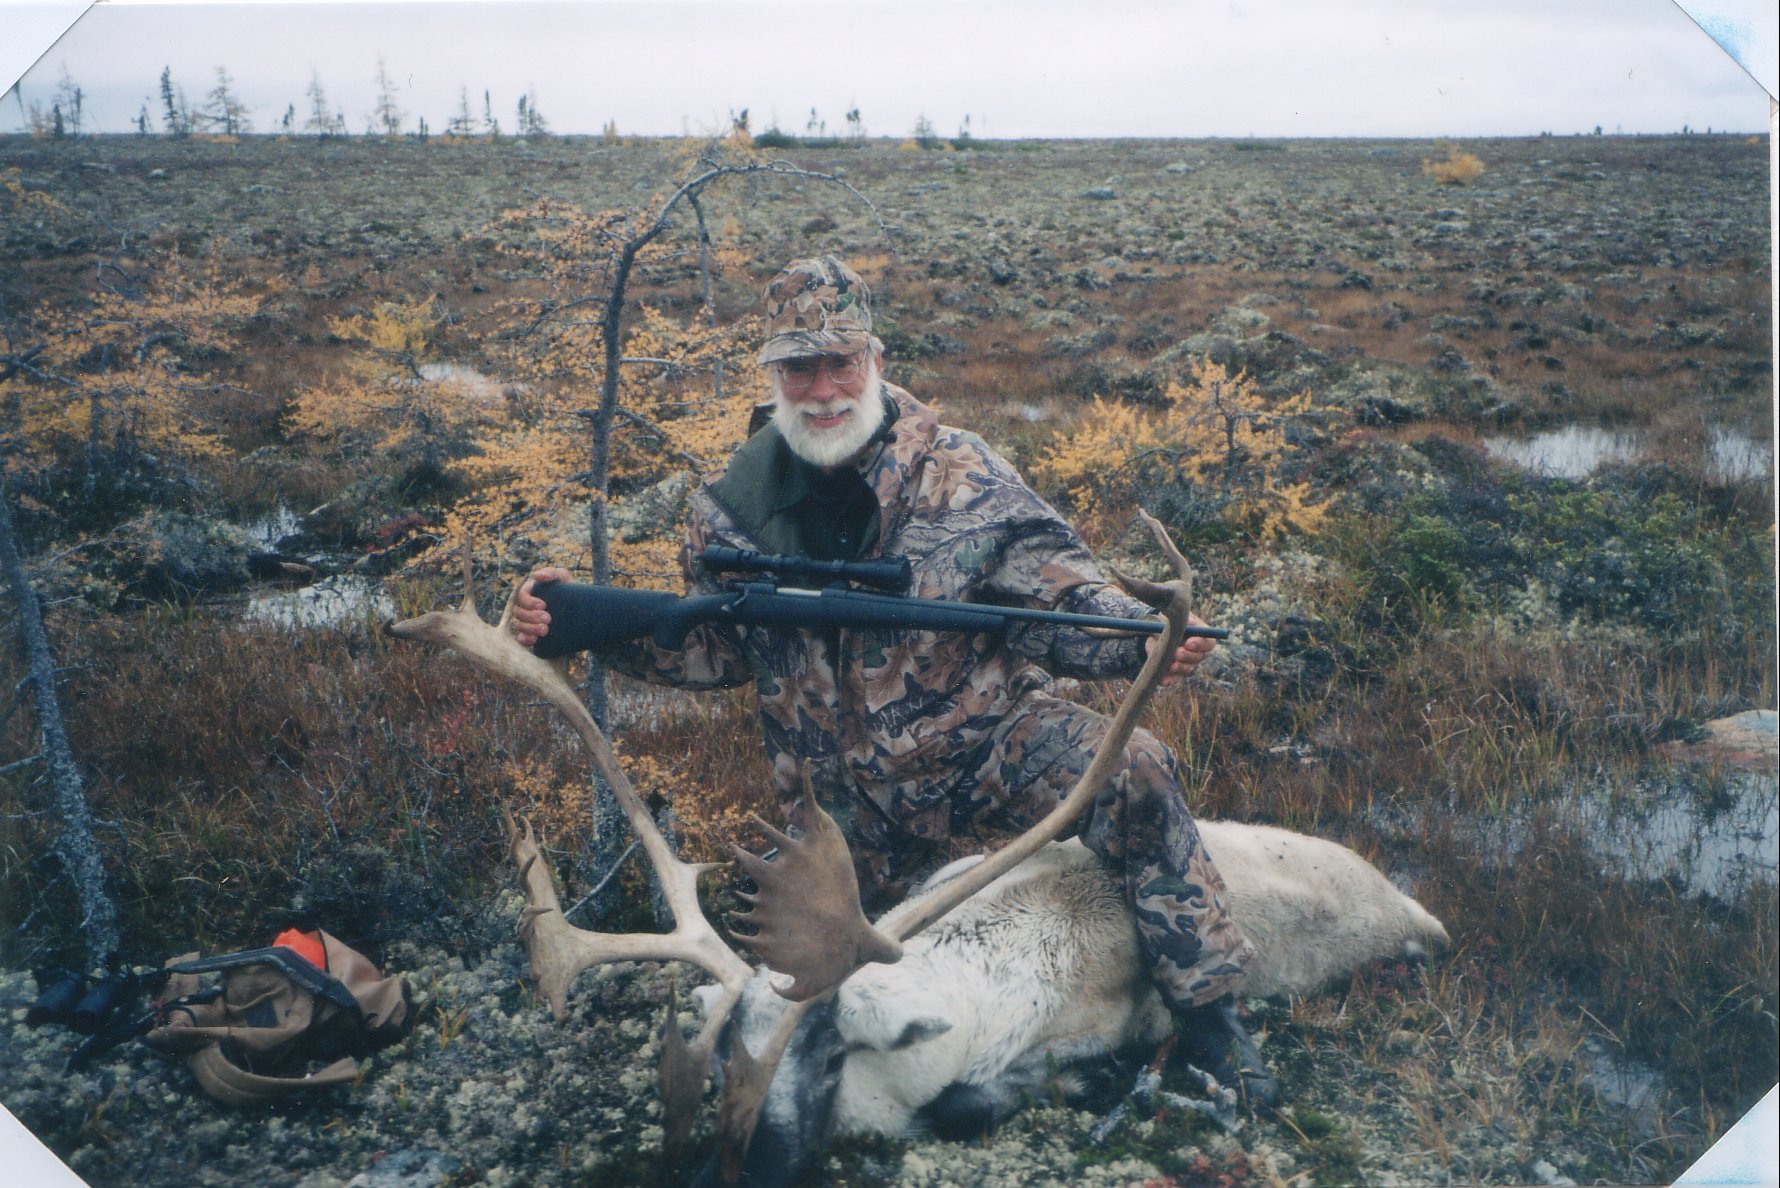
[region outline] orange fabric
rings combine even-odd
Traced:
[[[305,959],[318,970],[326,972],[327,968],[327,960],[323,944],[319,932],[305,932],[295,929],[288,929],[277,936],[272,943],[275,948],[280,946],[289,948]]]

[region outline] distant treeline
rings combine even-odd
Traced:
[[[489,89],[483,89],[478,111],[467,86],[461,87],[458,106],[441,127],[435,127],[423,116],[411,117],[401,106],[383,59],[378,57],[373,108],[361,114],[358,129],[352,127],[344,110],[331,102],[318,72],[312,70],[302,105],[292,102],[270,127],[257,128],[226,67],[217,65],[213,84],[196,106],[167,66],[158,79],[158,98],[145,97],[131,125],[135,135],[232,137],[259,132],[282,136],[343,137],[358,134],[374,137],[497,139],[509,134],[528,139],[551,135],[533,89],[517,98],[511,132],[502,126]],[[749,109],[730,110],[728,135],[767,148],[835,148],[862,145],[869,137],[858,106],[845,112],[842,127],[833,130],[813,106],[801,134],[781,128],[776,115],[764,131],[751,132]],[[58,139],[92,134],[85,109],[85,92],[65,66],[50,98],[25,101],[22,83],[13,89],[22,131],[34,137]],[[965,148],[974,144],[968,112],[954,137],[943,136],[923,112],[903,143],[924,149]],[[615,121],[607,120],[600,135],[610,144],[618,139]]]
[[[145,97],[131,124],[136,134],[181,138],[195,135],[231,137],[256,132],[249,107],[240,97],[227,67],[217,66],[213,85],[195,106],[168,66],[162,69],[158,83],[158,101]],[[468,87],[461,87],[458,108],[438,130],[422,115],[412,122],[397,101],[395,88],[381,56],[377,65],[374,109],[362,114],[361,134],[386,137],[409,135],[424,139],[437,134],[461,138],[498,138],[505,134],[488,89],[483,90],[479,115],[473,109]],[[25,102],[22,84],[13,90],[24,131],[35,137],[64,138],[88,134],[84,91],[64,67],[50,99]],[[341,137],[353,134],[344,110],[331,103],[318,72],[312,71],[302,107],[292,102],[267,131],[275,134]],[[517,97],[513,135],[529,138],[549,136],[549,127],[532,90]],[[605,134],[615,137],[615,127],[609,122]]]

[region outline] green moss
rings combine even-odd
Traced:
[[[1365,1182],[1361,1172],[1358,1140],[1344,1127],[1338,1126],[1325,1137],[1306,1145],[1304,1161],[1308,1166],[1312,1180],[1317,1184],[1331,1186],[1359,1184]]]

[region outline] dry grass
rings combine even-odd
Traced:
[[[295,631],[227,623],[212,612],[167,610],[123,619],[60,615],[52,625],[61,659],[71,672],[60,693],[97,817],[116,822],[112,869],[133,952],[155,952],[171,917],[186,920],[198,944],[239,942],[258,933],[312,872],[361,844],[385,851],[426,886],[472,889],[500,864],[501,841],[494,811],[509,782],[504,761],[536,756],[567,786],[577,782],[574,757],[545,718],[444,659],[401,648],[365,628]],[[46,855],[45,821],[7,820],[4,877],[9,898],[60,914]],[[15,777],[8,784],[8,804],[36,805],[42,792]],[[16,754],[32,749],[15,719],[6,741]]]
[[[1649,1060],[1650,1046],[1629,1029],[1649,1025],[1634,1019],[1606,1022],[1579,986],[1574,997],[1525,993],[1524,968],[1552,960],[1546,946],[1507,948],[1473,920],[1454,930],[1459,947],[1421,978],[1397,966],[1358,977],[1346,991],[1293,1003],[1284,1021],[1271,1025],[1270,1049],[1288,1075],[1303,1067],[1305,1083],[1348,1086],[1349,1097],[1325,1091],[1293,1102],[1295,1113],[1325,1110],[1359,1130],[1402,1133],[1386,1145],[1402,1162],[1390,1170],[1412,1182],[1521,1182],[1535,1159],[1555,1157],[1573,1176],[1600,1176],[1604,1182],[1666,1182],[1691,1160],[1706,1139],[1722,1130],[1724,1119],[1712,1096],[1671,1089],[1646,1102],[1642,1117],[1625,1114],[1603,1097],[1601,1061],[1616,1054]],[[1753,1100],[1765,1075],[1758,1060],[1740,1060],[1696,1069],[1707,1078],[1742,1076],[1741,1099]],[[1364,1090],[1367,1084],[1392,1084],[1394,1107]],[[1653,930],[1682,924],[1659,917],[1648,922]]]

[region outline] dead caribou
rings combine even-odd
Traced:
[[[1162,613],[1169,627],[1114,716],[1100,751],[1074,790],[1040,823],[997,852],[966,864],[872,925],[860,911],[857,885],[842,832],[812,798],[805,798],[805,831],[794,838],[764,825],[779,851],[772,862],[738,850],[736,860],[759,889],[744,921],[755,929],[747,944],[771,972],[773,1010],[744,1010],[741,1028],[729,1029],[731,1016],[745,996],[757,1003],[767,982],[720,937],[697,903],[696,878],[709,864],[686,864],[671,852],[570,683],[564,666],[540,659],[514,641],[506,626],[512,605],[494,626],[479,618],[470,592],[456,611],[431,613],[387,627],[396,636],[448,646],[482,668],[536,691],[570,719],[611,788],[652,864],[676,923],[667,934],[604,934],[568,924],[530,829],[509,822],[510,842],[528,897],[522,927],[537,987],[559,1021],[567,1018],[567,993],[579,971],[607,961],[689,961],[716,982],[701,998],[706,1021],[691,1045],[681,1036],[671,1002],[664,1030],[659,1074],[666,1160],[675,1164],[682,1156],[720,1037],[724,1037],[717,1156],[705,1176],[733,1184],[744,1175],[777,1181],[789,1176],[835,1121],[843,1128],[898,1129],[861,1105],[870,1061],[854,1060],[842,1027],[870,1017],[867,987],[884,983],[907,942],[1000,879],[1005,889],[1028,883],[1058,860],[1049,853],[1028,872],[1015,870],[1065,833],[1109,777],[1187,624],[1192,572],[1159,525],[1145,518],[1178,577],[1161,585],[1118,576],[1125,589]],[[1068,1021],[1104,1014],[1079,983],[1064,978],[1048,989],[1054,1008],[1011,1029],[982,1065],[1018,1074],[1035,1060],[1064,1059],[1113,1046],[1103,1035],[1068,1041]],[[958,1077],[927,1075],[937,1094],[910,1107],[911,1112],[950,1092],[964,1113],[996,1115],[1003,1080],[973,1080],[968,1062]],[[1137,1035],[1157,1031],[1159,1007],[1141,974],[1120,977],[1123,1016]],[[916,1052],[921,1040],[966,1033],[953,1019],[917,1015],[912,1024],[879,1036],[879,1050]],[[1133,923],[1113,889],[1118,919],[1079,937],[1089,954],[1106,945],[1131,949],[1122,969],[1138,969]],[[808,1069],[819,1051],[818,1075],[781,1086],[767,1130],[750,1146],[778,1066],[797,1036],[796,1067]],[[915,946],[921,958],[944,947],[944,933]],[[1381,882],[1383,877],[1352,853],[1333,846]],[[996,894],[963,909],[974,913],[1004,898]],[[797,1100],[813,1087],[818,1097],[799,1114]],[[986,1108],[972,1095],[987,1092],[992,1100]],[[812,1012],[819,1024],[799,1029]],[[856,1088],[845,1093],[848,1070]]]
[[[1070,1067],[1125,1052],[1148,1060],[1173,1023],[1145,973],[1133,919],[1120,889],[1091,851],[1075,840],[1050,845],[970,898],[906,945],[900,963],[864,967],[840,985],[831,1004],[807,1017],[769,1090],[749,1153],[749,1166],[802,1166],[828,1139],[858,1133],[967,1139],[992,1129],[1027,1100],[1049,1100],[1075,1086]],[[1420,957],[1449,943],[1441,923],[1355,852],[1331,842],[1268,826],[1200,820],[1201,837],[1225,879],[1229,908],[1258,946],[1242,992],[1251,997],[1304,996],[1374,960]],[[752,978],[730,1022],[738,1038],[757,1047],[786,1007],[770,986],[780,976],[763,969]],[[909,902],[936,893],[977,859],[967,859],[937,873]],[[701,1002],[715,997],[712,986],[696,992]]]

